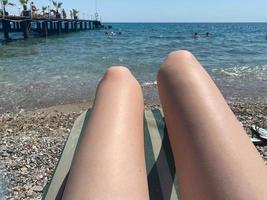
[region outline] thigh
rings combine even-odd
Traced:
[[[172,52],[165,61],[160,70],[158,76],[158,81],[160,96],[165,116],[170,139],[174,154],[180,190],[181,190],[181,199],[233,199],[237,200],[252,199],[259,199],[267,195],[266,184],[267,186],[267,173],[265,164],[252,144],[245,132],[227,104],[222,95],[208,74],[192,54],[186,51]]]
[[[113,67],[108,70],[98,87],[96,97],[91,116],[88,126],[74,161],[64,195],[64,199],[148,199],[148,191],[144,152],[143,114],[144,108],[143,98],[140,86],[128,69],[121,67]]]

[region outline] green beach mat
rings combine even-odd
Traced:
[[[145,111],[145,121],[144,125],[145,143],[145,151],[147,171],[150,199],[153,200],[178,200],[178,188],[176,178],[176,173],[174,161],[169,139],[167,133],[162,110],[158,109]],[[45,189],[43,196],[43,200],[57,200],[61,199],[63,194],[68,177],[69,171],[81,137],[86,127],[91,112],[90,110],[83,113],[75,122],[71,132],[68,138],[52,179]]]

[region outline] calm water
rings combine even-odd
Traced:
[[[77,102],[88,100],[92,100],[96,85],[107,67],[113,65],[124,65],[129,67],[142,84],[153,83],[159,66],[169,51],[180,49],[186,49],[193,52],[213,77],[227,98],[231,100],[236,98],[267,101],[267,42],[266,38],[267,30],[267,23],[254,23],[252,24],[113,24],[113,30],[123,32],[121,36],[107,37],[104,30],[83,32],[45,38],[37,38],[26,41],[22,40],[0,45],[0,112],[24,108],[32,108],[57,104]],[[154,87],[145,87],[145,97],[147,102],[159,102]],[[201,36],[197,41],[191,37],[194,32],[198,32]],[[207,31],[213,35],[208,38],[204,36]],[[19,37],[17,34],[11,37]]]

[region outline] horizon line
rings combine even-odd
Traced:
[[[171,24],[170,23],[176,24],[174,23],[178,24],[181,23],[179,24],[186,23],[267,23],[267,21],[239,21],[241,22],[235,21],[230,21],[220,22],[222,21],[214,22],[192,22],[194,21],[190,22],[151,22],[147,21],[141,22],[143,21],[139,22],[129,22],[125,21],[119,22],[120,21],[115,22],[109,21],[102,21],[102,23],[161,23],[165,24],[163,23],[169,24],[167,23]]]

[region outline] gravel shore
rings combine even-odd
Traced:
[[[28,112],[21,111],[20,113],[7,113],[0,115],[0,199],[40,199],[45,186],[51,177],[66,140],[76,118],[77,118],[87,106],[83,105],[71,109],[67,106],[63,109],[52,108]],[[229,104],[249,135],[251,125],[256,124],[262,127],[267,127],[267,102],[261,102],[254,103],[244,102],[238,103],[236,102],[229,102]],[[267,146],[258,146],[257,148],[267,164]],[[147,108],[157,107],[160,105],[147,105]]]

